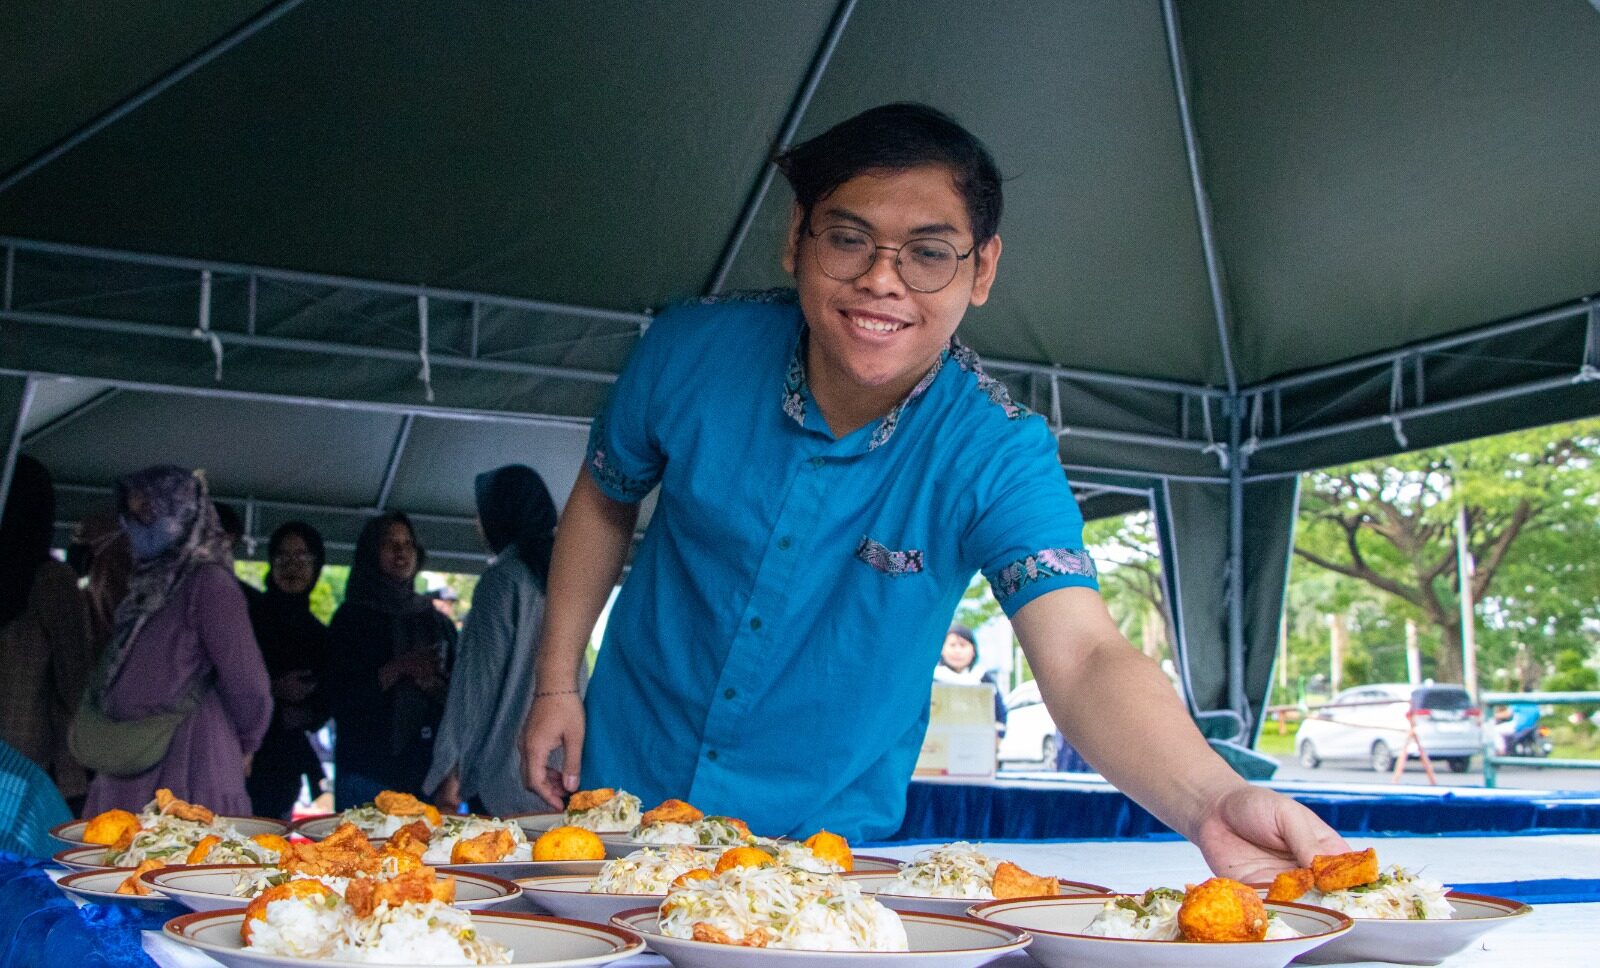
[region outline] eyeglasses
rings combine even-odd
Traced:
[[[315,563],[315,557],[313,554],[301,552],[303,553],[282,553],[274,556],[272,560],[278,564],[311,565]]]
[[[879,245],[869,233],[846,226],[830,226],[818,232],[806,231],[811,238],[818,240],[816,248],[818,265],[826,276],[837,281],[850,282],[867,273],[876,261],[879,249],[895,253],[894,264],[900,277],[910,289],[923,293],[938,292],[953,281],[961,263],[973,254],[976,244],[963,255],[948,241],[937,238],[919,238],[910,240],[898,247]]]

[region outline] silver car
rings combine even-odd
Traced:
[[[1473,755],[1482,752],[1482,714],[1463,687],[1455,685],[1374,684],[1344,690],[1302,722],[1295,736],[1295,748],[1300,764],[1311,769],[1331,760],[1361,760],[1379,772],[1391,772],[1404,744],[1410,758],[1418,758],[1416,744],[1406,744],[1408,730],[1415,729],[1416,739],[1434,761],[1444,760],[1453,772],[1467,772]]]

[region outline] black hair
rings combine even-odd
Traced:
[[[925,104],[904,102],[875,107],[846,120],[815,137],[778,154],[773,160],[790,184],[803,214],[803,226],[808,226],[814,206],[852,178],[872,170],[903,171],[931,164],[949,168],[956,188],[965,203],[976,244],[980,246],[997,234],[1003,207],[1001,177],[994,160],[982,142],[949,116]]]
[[[26,611],[38,566],[49,558],[55,519],[55,494],[52,479],[44,464],[26,454],[16,457],[11,484],[0,519],[0,626],[6,625]]]

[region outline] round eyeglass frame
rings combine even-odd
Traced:
[[[954,245],[944,239],[933,237],[921,237],[910,239],[898,246],[880,245],[871,234],[861,229],[846,225],[830,225],[814,231],[808,224],[804,230],[814,241],[829,232],[836,230],[850,232],[863,236],[872,244],[873,252],[861,271],[851,276],[840,276],[828,271],[819,252],[817,265],[827,277],[842,282],[852,282],[871,271],[877,260],[876,252],[885,250],[895,253],[894,264],[896,273],[909,289],[919,293],[928,294],[941,291],[954,281],[960,270],[960,264],[972,256],[976,249],[976,242],[962,255]],[[915,285],[906,277],[902,262],[902,250],[919,242],[924,243],[934,243],[948,247],[957,256],[950,277],[943,284],[933,288],[923,288]]]

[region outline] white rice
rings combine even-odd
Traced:
[[[746,868],[738,866],[712,879],[692,881],[672,891],[660,907],[660,930],[669,937],[692,939],[694,926],[703,922],[738,941],[763,928],[770,936],[772,948],[827,951],[908,951],[905,929],[898,916],[875,899],[861,894],[857,884],[833,875],[816,875],[792,868],[774,867]]]
[[[1341,912],[1353,918],[1400,920],[1452,919],[1454,911],[1445,896],[1447,889],[1439,882],[1404,870],[1397,865],[1372,884],[1326,893],[1311,890],[1301,898],[1301,902]]]

